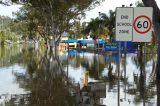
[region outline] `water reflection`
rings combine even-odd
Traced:
[[[94,105],[115,106],[140,106],[155,105],[160,103],[158,101],[160,97],[158,93],[160,88],[158,80],[156,81],[156,74],[155,70],[156,56],[152,54],[147,54],[146,61],[145,60],[143,54],[133,53],[121,54],[120,65],[120,71],[118,71],[118,54],[110,52],[100,54],[96,54],[91,52],[78,52],[80,51],[68,52],[60,51],[59,56],[55,56],[54,53],[49,51],[44,48],[34,49],[34,47],[23,46],[4,47],[0,47],[0,52],[1,56],[0,61],[0,94],[1,96],[0,101],[5,100],[6,105],[11,105],[13,106],[17,104],[21,106],[76,106]],[[157,79],[159,79],[158,75]]]
[[[27,89],[31,92],[29,101],[28,105],[43,106],[54,106],[52,105],[59,106],[69,106],[73,105],[73,98],[70,94],[69,90],[69,86],[71,86],[72,82],[68,80],[66,83],[67,76],[66,74],[62,69],[63,67],[59,64],[59,60],[60,61],[58,57],[52,57],[54,56],[47,52],[49,51],[44,51],[44,54],[42,54],[38,53],[31,49],[30,52],[26,52],[27,62],[26,60],[27,64],[28,79],[25,79],[25,83],[26,83],[25,89]],[[64,63],[65,65],[65,62]]]
[[[76,71],[81,71],[84,75],[84,70],[88,70],[89,74],[89,83],[92,82],[97,82],[101,81],[106,83],[106,97],[101,99],[103,105],[110,105],[108,106],[114,105],[114,106],[118,105],[125,106],[129,105],[133,106],[137,105],[139,106],[152,105],[156,105],[156,93],[155,72],[155,63],[156,57],[150,54],[147,54],[146,65],[145,69],[144,66],[144,60],[143,55],[135,54],[126,54],[128,55],[122,54],[121,57],[121,63],[120,72],[118,72],[117,68],[117,61],[116,57],[118,57],[117,54],[108,53],[104,55],[100,55],[100,56],[90,53],[91,54],[85,53],[85,55],[76,55],[79,59],[80,60],[84,60],[85,61],[81,61],[81,68],[77,69]],[[71,64],[69,64],[70,69],[69,70],[71,71],[70,76],[75,78],[77,80],[75,81],[83,83],[83,81],[77,79],[79,79],[84,79],[83,75],[82,74],[80,78],[75,77],[75,75],[73,71],[72,72],[74,66]],[[73,64],[74,62],[75,64],[78,60],[74,59],[70,59],[72,61],[74,60]],[[105,61],[106,57],[109,58],[107,61]],[[91,68],[93,70],[90,70],[90,66]],[[77,75],[81,73],[77,73]]]

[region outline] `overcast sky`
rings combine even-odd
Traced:
[[[98,16],[98,12],[106,13],[106,15],[109,11],[110,10],[115,10],[116,7],[122,7],[122,5],[128,6],[128,8],[131,3],[133,4],[133,7],[135,7],[135,3],[138,1],[142,1],[140,0],[105,0],[105,2],[104,2],[98,7],[90,11],[86,12],[86,19],[81,19],[84,21],[85,21],[89,22],[91,18],[94,18]],[[156,1],[160,8],[160,0],[156,0]]]
[[[16,5],[8,6],[0,5],[0,15],[2,15],[12,17],[12,12],[14,12],[18,11],[21,6],[22,5]]]
[[[106,13],[107,14],[109,10],[115,10],[116,7],[121,7],[123,5],[129,6],[132,2],[133,6],[135,6],[135,2],[139,1],[137,0],[104,0],[106,1],[101,4],[101,5],[90,11],[86,12],[86,19],[82,19],[82,21],[86,21],[89,22],[91,18],[94,18],[98,16],[98,12]],[[12,17],[12,12],[14,12],[18,10],[20,6],[21,5],[16,6],[18,5],[8,6],[4,6],[0,5],[0,15],[4,15],[7,16]],[[158,5],[159,5],[160,8],[160,0],[156,0]]]

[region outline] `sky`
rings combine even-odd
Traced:
[[[121,7],[122,5],[129,6],[132,2],[133,6],[135,6],[135,2],[139,1],[137,0],[105,0],[105,2],[104,2],[99,6],[94,9],[87,12],[86,13],[86,17],[85,19],[81,19],[81,21],[84,21],[89,22],[91,18],[94,18],[98,16],[98,12],[105,13],[107,14],[109,11],[110,10],[115,10],[116,7]],[[6,6],[4,6],[0,5],[0,15],[9,16],[9,17],[13,17],[12,14],[12,12],[16,12],[19,8],[20,7],[21,7],[20,5]],[[160,8],[160,0],[156,0],[156,1]]]
[[[8,6],[0,5],[0,15],[6,16],[13,17],[12,14],[12,12],[14,12],[18,11],[21,6],[22,5],[16,5]]]
[[[85,21],[89,22],[91,20],[89,19],[93,17],[94,18],[98,16],[98,12],[105,13],[107,14],[109,11],[110,10],[115,10],[116,7],[122,7],[122,5],[129,6],[132,2],[133,6],[134,6],[134,5],[137,0],[104,0],[106,1],[101,4],[101,5],[90,11],[86,12],[86,19],[82,19]]]
[[[84,21],[89,22],[91,18],[99,17],[98,16],[98,12],[104,13],[108,14],[109,12],[109,10],[114,10],[115,12],[116,7],[122,7],[122,5],[125,5],[125,8],[127,6],[128,8],[131,3],[133,4],[133,7],[135,7],[135,3],[138,1],[142,1],[140,0],[104,0],[106,1],[101,4],[101,5],[94,9],[90,11],[86,12],[86,19],[81,19]],[[155,0],[157,3],[160,8],[160,0]]]

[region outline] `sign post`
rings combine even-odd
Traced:
[[[116,8],[116,38],[115,36],[116,40],[116,41],[125,41],[123,42],[128,41],[132,41],[132,37],[133,25],[133,8],[126,8],[118,7],[120,8]],[[118,74],[119,76],[120,68],[120,63],[121,47],[121,43],[119,42],[118,45]],[[119,91],[119,87],[118,85],[118,89]],[[118,96],[119,98],[119,94],[118,92]],[[119,84],[119,79],[118,82]]]
[[[146,44],[147,46],[146,42],[151,42],[152,36],[152,18],[153,8],[151,7],[136,7],[138,8],[134,8],[134,21],[133,25],[134,23],[133,32],[133,42],[145,42],[144,45],[144,70],[145,72],[146,58]]]
[[[144,53],[145,53],[144,64],[144,68],[145,70],[146,53],[146,42],[151,42],[152,36],[152,22],[153,8],[151,7],[137,7],[133,8],[116,8],[116,38],[115,36],[116,41],[126,41],[139,42],[145,42]],[[120,42],[119,43],[119,49],[118,51],[119,55],[119,59],[120,57]],[[118,72],[120,69],[120,65],[118,65]],[[119,62],[118,64],[120,64]]]
[[[132,37],[133,21],[133,8],[130,7],[126,8],[118,7],[120,8],[116,8],[116,41],[132,41]]]
[[[152,14],[153,10],[152,7],[137,7],[135,8],[134,9],[134,15],[133,30],[133,42],[151,42],[152,34],[152,29],[151,31],[152,27]]]
[[[142,42],[150,42],[152,37],[152,20],[153,8],[151,7],[142,7],[128,8],[124,8],[118,7],[120,8],[116,8],[116,38],[115,36],[116,41],[125,41]]]

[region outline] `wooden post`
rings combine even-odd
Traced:
[[[84,82],[84,86],[88,86],[88,71],[85,71]]]

